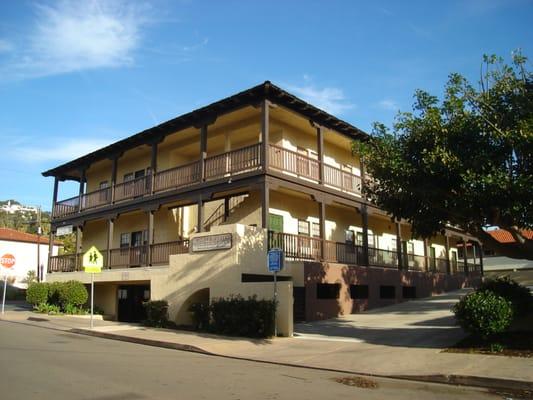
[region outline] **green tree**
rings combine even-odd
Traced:
[[[533,259],[533,241],[523,235],[522,230],[533,227],[533,73],[527,70],[527,59],[519,52],[514,54],[511,66],[496,56],[484,56],[479,86],[475,87],[459,74],[451,74],[442,100],[422,90],[415,91],[413,112],[399,112],[391,131],[383,124],[375,123],[372,138],[367,142],[353,144],[364,158],[368,172],[372,179],[367,182],[365,193],[376,205],[386,210],[396,219],[405,219],[412,223],[415,236],[428,237],[440,232],[449,224],[459,227],[477,236],[487,245],[509,257]],[[513,245],[501,245],[482,229],[488,226],[497,226],[510,231],[517,242]]]

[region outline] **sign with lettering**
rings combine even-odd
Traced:
[[[231,232],[226,234],[221,234],[205,236],[196,237],[192,238],[190,247],[192,252],[198,252],[220,250],[230,249],[232,246],[232,236]]]
[[[279,249],[272,249],[268,251],[267,256],[267,260],[268,258],[267,264],[269,272],[278,272],[282,270],[283,268],[283,260],[284,262],[283,254],[283,250]]]
[[[12,268],[15,264],[16,261],[14,256],[12,254],[6,253],[8,254],[4,254],[0,259],[0,263],[4,268],[8,269]]]
[[[62,236],[70,234],[73,232],[73,226],[71,225],[65,225],[67,226],[63,226],[57,227],[56,234],[56,236]]]

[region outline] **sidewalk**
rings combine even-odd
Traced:
[[[92,332],[89,328],[89,320],[72,317],[42,315],[22,310],[10,310],[0,319],[4,320],[65,331],[176,349],[208,353],[214,355],[296,366],[340,371],[348,373],[376,375],[390,377],[458,383],[474,386],[499,387],[519,387],[533,390],[533,359],[527,358],[451,353],[442,353],[440,348],[379,344],[339,337],[321,338],[303,335],[299,337],[262,340],[226,337],[193,332],[148,328],[137,325],[106,321],[96,320]]]

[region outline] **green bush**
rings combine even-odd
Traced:
[[[48,294],[48,303],[54,305],[60,306],[60,291],[62,287],[65,283],[63,282],[51,282],[47,284],[49,289]]]
[[[465,331],[484,340],[495,334],[505,331],[509,326],[513,317],[513,312],[512,303],[502,297],[497,295],[490,291],[476,291],[463,297],[453,308],[457,322]]]
[[[533,297],[528,288],[519,284],[508,277],[504,277],[504,278],[490,279],[483,282],[478,290],[490,291],[497,295],[502,297],[511,302],[515,316],[521,316],[527,314],[533,307]]]
[[[223,334],[250,337],[271,337],[274,333],[274,323],[276,304],[273,300],[257,300],[256,296],[245,299],[240,296],[231,296],[228,298],[221,298],[213,301],[210,306],[211,320],[211,328],[214,332]]]
[[[143,303],[144,308],[146,312],[147,317],[145,321],[143,321],[144,325],[155,327],[166,327],[168,324],[168,302],[165,300],[156,300],[152,301],[148,301]]]
[[[78,315],[84,315],[88,313],[88,312],[85,308],[71,304],[67,304],[64,309],[65,314]]]
[[[34,282],[28,286],[26,293],[26,301],[34,306],[36,306],[40,304],[47,303],[49,290],[49,285],[44,282]]]
[[[59,302],[64,311],[68,305],[75,306],[80,306],[86,303],[88,299],[88,293],[86,288],[84,284],[79,281],[67,281],[60,284],[58,290]]]
[[[190,307],[189,311],[192,312],[192,317],[194,324],[195,329],[201,331],[209,329],[210,319],[210,307],[208,303],[193,303]]]

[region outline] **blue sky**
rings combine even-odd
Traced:
[[[0,1],[0,134],[3,152],[0,162],[0,199],[14,198],[25,203],[50,209],[53,179],[40,176],[42,171],[191,110],[268,80],[368,132],[374,120],[390,124],[398,110],[410,111],[414,89],[422,88],[439,95],[450,72],[461,72],[473,81],[477,81],[482,54],[493,53],[509,58],[512,51],[520,47],[526,56],[533,57],[533,0],[403,1],[235,1],[153,0],[145,1]],[[65,198],[75,193],[75,185],[62,183],[59,198]]]

